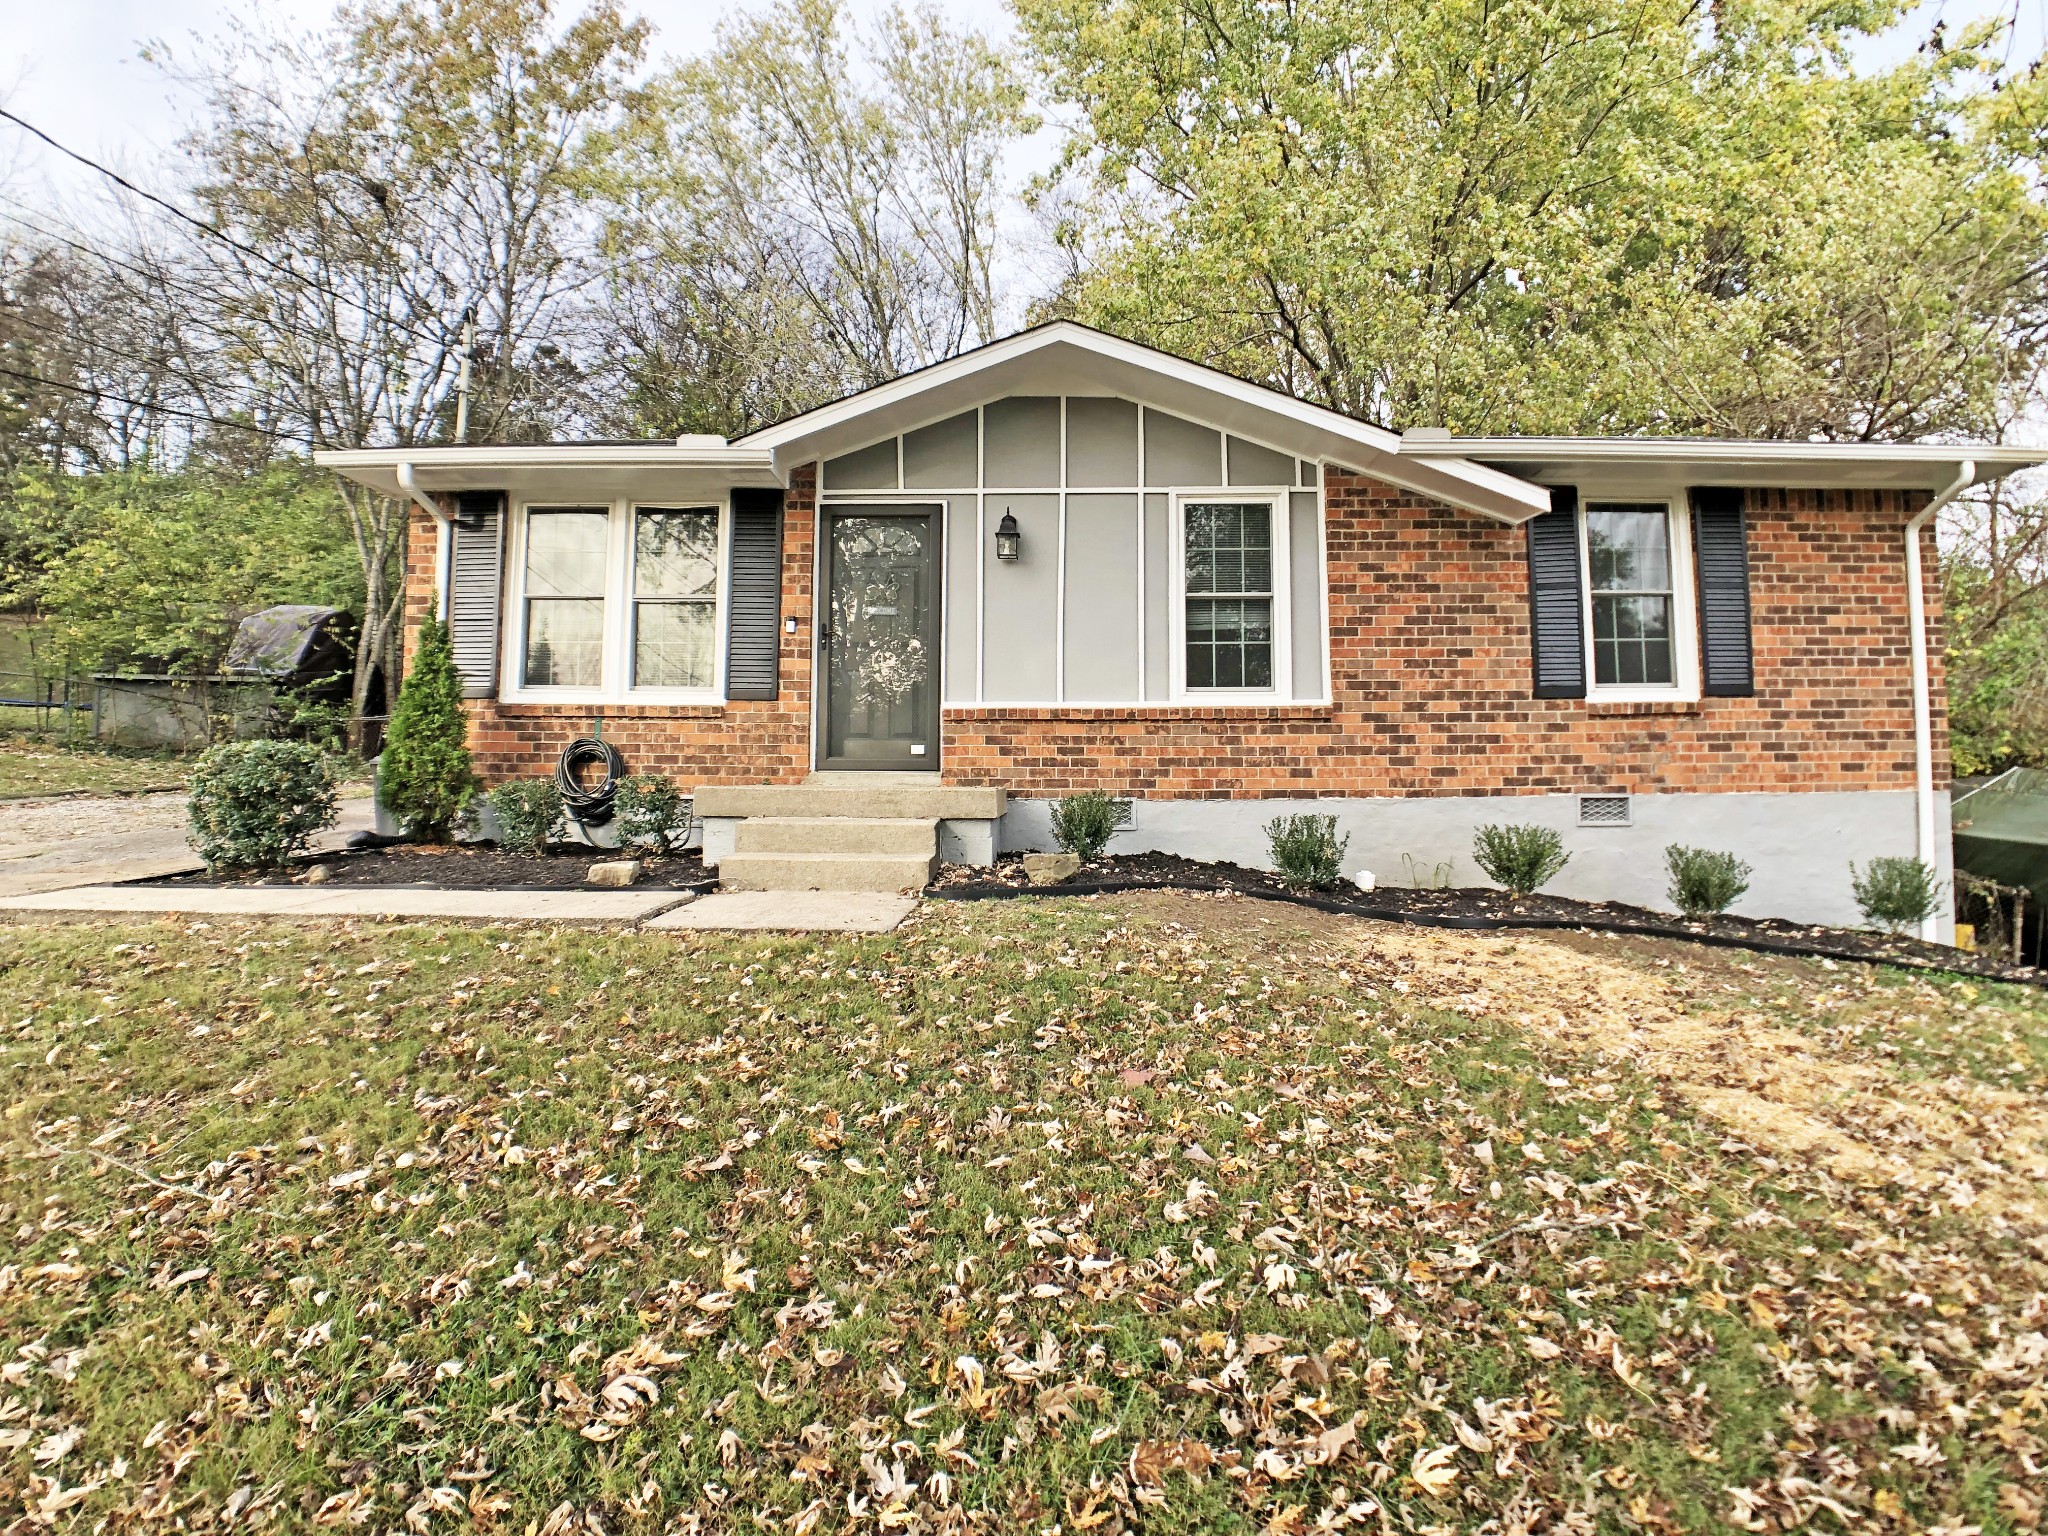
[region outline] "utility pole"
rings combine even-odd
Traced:
[[[454,437],[456,444],[465,443],[467,438],[471,365],[475,342],[475,309],[473,305],[464,311],[459,370],[457,384],[457,404]]]

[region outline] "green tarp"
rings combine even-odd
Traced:
[[[2026,886],[2042,903],[2048,903],[2048,771],[2017,767],[1956,798],[1953,803],[1954,853],[1956,868],[2010,886]]]

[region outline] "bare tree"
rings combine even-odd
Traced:
[[[612,364],[611,416],[645,429],[737,431],[847,389],[864,387],[993,337],[999,322],[997,236],[1004,215],[1017,206],[1006,153],[1033,124],[1009,56],[980,33],[952,31],[936,7],[889,11],[871,34],[855,31],[838,0],[785,0],[767,13],[728,20],[709,56],[680,65],[655,82],[603,165],[609,281],[600,352]],[[710,389],[674,377],[677,361],[701,362]]]
[[[194,76],[209,102],[206,123],[186,145],[212,232],[193,231],[181,293],[198,296],[199,343],[259,386],[283,420],[318,447],[409,446],[447,438],[464,315],[477,316],[483,361],[471,415],[478,436],[544,431],[553,403],[536,397],[536,380],[552,387],[555,329],[590,273],[578,260],[581,157],[587,137],[614,119],[643,51],[647,29],[604,0],[560,25],[553,0],[375,0],[341,12],[336,29],[307,43],[271,34],[244,34]],[[360,713],[377,670],[396,678],[402,634],[401,553],[410,510],[401,502],[349,484],[341,488],[366,587],[354,696]]]

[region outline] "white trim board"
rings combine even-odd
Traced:
[[[767,449],[785,477],[797,463],[821,461],[1012,395],[1115,395],[1261,442],[1298,459],[1338,460],[1389,483],[1513,525],[1549,509],[1546,491],[1513,475],[1457,457],[1403,458],[1399,435],[1340,413],[1069,321],[1056,321],[979,348],[737,439],[734,448]]]

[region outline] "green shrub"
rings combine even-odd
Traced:
[[[452,659],[445,625],[430,616],[421,626],[419,643],[391,719],[379,770],[378,789],[383,804],[412,838],[427,842],[446,842],[468,809],[476,784],[471,757],[466,746],[466,717],[461,704],[461,683]]]
[[[1851,862],[1852,891],[1865,920],[1897,933],[1933,914],[1939,902],[1942,884],[1929,866],[1915,857],[1891,856],[1872,859],[1861,871]]]
[[[1516,896],[1526,896],[1538,890],[1570,862],[1559,833],[1545,826],[1483,825],[1476,832],[1473,846],[1475,861],[1489,878]]]
[[[498,844],[504,851],[521,854],[543,855],[561,817],[562,807],[561,791],[552,776],[507,781],[491,789],[486,796],[498,829]]]
[[[1336,829],[1337,819],[1334,815],[1303,814],[1277,817],[1265,826],[1273,865],[1287,880],[1314,888],[1329,888],[1341,880],[1341,862],[1348,845],[1348,834],[1339,838]]]
[[[1669,897],[1681,912],[1692,918],[1722,913],[1749,889],[1752,867],[1732,853],[1694,848],[1673,844],[1666,847],[1665,858],[1670,878]]]
[[[619,781],[614,804],[620,828],[622,846],[649,845],[660,854],[673,851],[687,839],[692,817],[692,803],[671,779],[660,775],[634,775]]]
[[[312,836],[335,821],[337,802],[335,783],[327,758],[315,747],[304,742],[262,740],[222,744],[203,753],[192,775],[188,813],[191,844],[211,871],[278,870],[307,848]]]
[[[1117,831],[1120,818],[1120,802],[1102,791],[1087,791],[1064,797],[1056,802],[1051,814],[1051,829],[1058,847],[1088,863],[1099,857]]]

